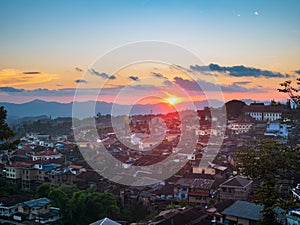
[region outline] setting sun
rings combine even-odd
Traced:
[[[164,101],[171,105],[175,105],[183,101],[184,100],[180,97],[173,95],[168,94],[168,98],[167,96],[164,100],[166,100]]]

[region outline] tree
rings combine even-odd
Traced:
[[[255,192],[259,198],[257,203],[264,205],[263,217],[262,224],[276,224],[274,209],[277,206],[284,208],[292,207],[288,197],[282,196],[279,190],[276,186],[276,181],[282,179],[291,179],[299,173],[300,165],[299,166],[300,154],[300,148],[293,148],[273,140],[264,140],[254,147],[248,147],[244,152],[238,151],[237,156],[240,161],[239,167],[241,174],[251,178],[259,184],[258,188]]]
[[[101,193],[93,191],[87,190],[83,190],[74,193],[68,204],[66,215],[66,220],[67,224],[76,224],[81,225],[87,224],[105,217],[109,217],[114,218],[119,211],[116,200],[115,196],[109,193]]]
[[[38,197],[48,197],[49,193],[51,188],[50,183],[42,183],[39,187],[38,185],[36,192],[37,190]]]
[[[59,188],[55,187],[56,188],[52,188],[48,196],[51,201],[53,206],[60,208],[60,209],[64,214],[66,211],[66,206],[69,200],[69,199],[66,193],[64,192]]]
[[[244,106],[246,106],[245,102],[238,100],[232,100],[230,101],[229,101],[225,103],[226,111],[227,116],[230,117],[237,118],[242,115],[242,110]]]
[[[288,80],[280,84],[281,88],[278,89],[278,91],[283,93],[287,93],[290,99],[296,106],[296,108],[293,108],[286,113],[285,118],[286,119],[285,123],[290,124],[292,128],[289,136],[289,140],[291,145],[295,145],[299,144],[300,136],[300,93],[299,95],[300,90],[299,87],[297,88],[292,85],[292,81]],[[300,78],[296,78],[296,84],[300,86]]]
[[[300,89],[292,85],[292,81],[290,80],[288,80],[280,84],[280,86],[283,88],[278,88],[278,91],[283,93],[287,93],[288,94],[290,99],[295,103],[298,108],[300,107],[300,95],[298,93],[300,90]],[[296,84],[299,85],[300,85],[300,78],[297,78],[296,80]]]
[[[4,142],[8,140],[8,139],[13,137],[14,136],[14,132],[11,129],[6,122],[7,115],[7,111],[5,110],[3,106],[0,106],[0,142]]]

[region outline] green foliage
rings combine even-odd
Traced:
[[[252,148],[250,147],[246,150],[242,152],[238,152],[237,156],[241,162],[238,166],[242,174],[252,179],[260,184],[259,188],[255,192],[259,198],[258,203],[259,203],[265,206],[263,217],[264,224],[276,224],[274,212],[274,208],[277,206],[284,208],[288,208],[293,206],[286,197],[282,198],[279,191],[276,187],[276,179],[292,179],[292,177],[298,173],[300,167],[299,163],[300,159],[300,148],[293,148],[279,143],[273,140],[263,140],[256,147]]]
[[[36,191],[38,195],[39,199],[41,197],[48,197],[49,193],[51,188],[50,183],[45,183],[41,184],[40,186],[38,186]]]
[[[52,201],[52,205],[56,207],[60,208],[63,213],[66,212],[66,206],[69,200],[69,199],[66,193],[59,188],[52,188],[48,196],[51,201]]]
[[[74,185],[63,185],[59,187],[55,187],[51,188],[49,192],[48,197],[52,202],[53,206],[60,208],[64,218],[63,219],[64,224],[71,225],[75,224],[80,225],[84,225],[96,221],[105,217],[115,218],[119,212],[119,210],[115,196],[109,193],[101,193],[96,191],[95,187],[85,190],[80,190]],[[40,193],[45,194],[47,191],[48,185],[41,185],[38,189]]]
[[[106,217],[114,218],[118,214],[119,210],[115,198],[112,194],[108,193],[102,193],[86,190],[88,191],[79,191],[74,193],[72,197],[69,201],[66,212],[66,220],[68,224],[88,224],[92,222],[100,219]]]
[[[6,142],[6,141],[14,136],[14,132],[11,129],[6,122],[7,115],[7,111],[5,110],[3,106],[1,106],[0,109],[0,141],[2,142]]]
[[[299,109],[300,106],[300,95],[297,93],[300,91],[299,88],[298,88],[294,86],[293,85],[291,80],[289,80],[282,83],[280,83],[281,88],[277,89],[280,92],[288,94],[290,99],[296,104]],[[296,85],[300,86],[300,78],[297,78],[296,81]]]

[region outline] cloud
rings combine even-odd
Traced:
[[[163,75],[163,74],[155,72],[152,72],[151,75],[156,78],[161,79],[169,79]]]
[[[198,91],[200,90],[200,86],[199,85],[196,81],[193,81],[181,78],[182,77],[175,77],[174,79],[174,83],[178,85],[186,90]]]
[[[0,71],[0,82],[1,86],[9,86],[24,85],[28,85],[44,83],[57,79],[60,77],[56,74],[50,74],[41,72],[31,71],[26,71],[24,72],[19,70],[13,69],[3,69],[1,70]]]
[[[132,80],[133,81],[139,81],[139,77],[137,76],[129,76],[128,78]]]
[[[0,87],[0,92],[9,92],[7,93],[14,92],[22,92],[26,91],[23,89],[19,89],[11,87],[7,87],[9,86],[5,87]]]
[[[247,67],[242,65],[227,67],[223,67],[217,64],[210,64],[209,67],[210,70],[214,72],[217,72],[224,73],[230,76],[237,77],[254,77],[277,78],[285,78],[290,77],[290,75],[277,72],[273,72],[268,70],[263,70],[256,68],[251,67]]]
[[[248,81],[240,81],[238,82],[233,82],[234,85],[246,85],[252,83]]]
[[[27,71],[29,72],[21,72],[24,74],[41,74],[41,72],[31,71]]]
[[[174,83],[178,85],[187,91],[193,91],[202,92],[213,91],[232,92],[262,92],[262,89],[254,88],[249,88],[241,86],[239,85],[243,85],[247,83],[245,82],[236,82],[229,85],[219,85],[202,80],[198,79],[200,80],[195,81],[184,79],[180,77],[175,77],[174,79]]]
[[[75,67],[75,70],[79,72],[83,72],[83,70],[81,68],[77,67]]]
[[[212,76],[214,75],[211,71],[210,67],[206,65],[202,66],[195,64],[197,65],[190,65],[189,70],[186,71],[191,72],[197,72],[205,75]]]
[[[79,79],[75,80],[75,83],[87,83],[87,81],[82,79]]]
[[[115,80],[116,78],[116,76],[114,75],[109,75],[105,73],[101,73],[93,69],[89,69],[89,72],[97,76],[101,77],[105,79]]]

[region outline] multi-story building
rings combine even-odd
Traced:
[[[47,160],[58,159],[62,157],[62,153],[61,155],[60,153],[49,150],[41,152],[40,152],[33,155],[32,154],[32,159],[33,161],[42,160]]]
[[[174,192],[174,197],[178,199],[187,199],[189,203],[207,204],[210,196],[212,186],[214,182],[214,180],[213,179],[193,178],[182,178],[175,183]]]
[[[21,184],[22,173],[23,167],[31,166],[30,164],[23,162],[17,162],[11,165],[6,166],[5,169],[6,182],[9,184],[16,186],[14,187],[19,187]]]
[[[220,200],[229,200],[227,199],[236,200],[246,200],[250,193],[252,188],[252,181],[244,177],[240,176],[236,176],[229,179],[220,185],[220,191],[219,196]]]
[[[249,115],[253,118],[258,121],[272,121],[277,120],[282,118],[282,114],[286,109],[286,107],[282,105],[265,105],[262,103],[253,103],[249,105],[251,106],[244,106],[243,111],[245,115]]]
[[[231,123],[231,129],[233,133],[237,134],[241,134],[246,133],[250,131],[253,125],[253,123],[244,121],[236,121]]]
[[[49,180],[48,175],[48,171],[46,170],[41,170],[33,168],[28,168],[28,167],[22,169],[22,189],[25,190],[35,190],[35,188],[39,185],[44,182],[48,182]]]

